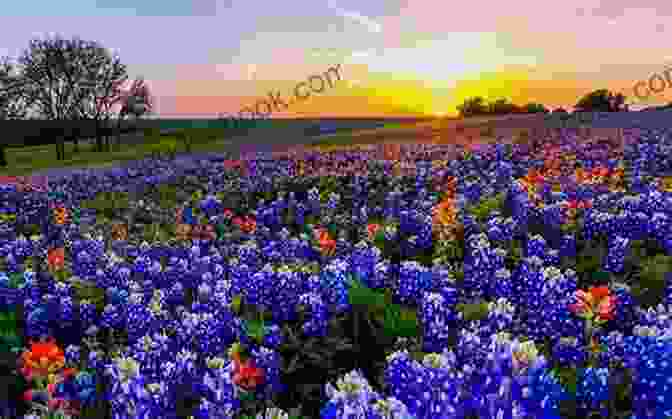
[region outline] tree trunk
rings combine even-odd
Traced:
[[[118,120],[117,135],[117,147],[119,147],[121,139],[121,127],[122,117],[120,116]]]
[[[73,139],[74,145],[73,153],[77,153],[79,152],[78,137],[74,137]]]
[[[56,144],[57,160],[64,160],[65,158],[64,141],[63,137],[59,137],[57,140]]]
[[[102,141],[102,136],[100,131],[101,129],[100,122],[96,121],[95,145],[95,147],[96,152],[101,152],[103,151],[102,146],[103,148]]]

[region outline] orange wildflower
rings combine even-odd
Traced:
[[[318,242],[321,252],[325,255],[332,255],[335,250],[336,246],[336,241],[332,239],[326,229],[317,229],[315,232],[317,236]]]
[[[175,234],[177,239],[181,241],[185,241],[190,239],[192,228],[192,226],[188,224],[177,224]]]
[[[64,367],[65,361],[63,350],[58,346],[52,338],[44,342],[31,342],[30,350],[24,351],[21,357],[22,366],[21,371],[24,376],[28,377],[32,377],[36,376],[41,378],[45,378],[57,372]]]
[[[58,248],[54,248],[48,251],[47,257],[47,261],[49,268],[55,271],[62,270],[65,265],[65,250],[62,246]]]
[[[253,218],[249,217],[244,218],[238,218],[238,217],[233,220],[234,224],[238,225],[241,230],[246,233],[254,233],[256,230],[256,222]]]
[[[53,210],[54,219],[56,224],[61,225],[65,224],[68,220],[68,212],[66,208],[64,207],[58,207]]]
[[[577,290],[575,293],[576,302],[569,306],[570,310],[579,316],[587,320],[591,320],[597,323],[603,323],[614,318],[616,299],[611,293],[608,287],[602,286],[600,287],[591,287],[589,291]]]
[[[660,179],[659,180],[659,189],[660,189],[665,192],[672,192],[672,177],[665,177]]]
[[[122,241],[127,240],[128,236],[128,229],[126,225],[122,223],[117,223],[112,226],[112,239]]]
[[[192,231],[192,236],[199,239],[204,240],[215,240],[216,236],[215,230],[213,226],[209,224],[203,224],[199,225],[195,225]]]
[[[233,361],[234,365],[233,376],[233,382],[239,386],[246,390],[252,390],[260,384],[264,383],[264,371],[260,368],[256,367],[252,359],[248,359],[243,362],[238,356]]]
[[[372,223],[368,224],[367,229],[368,236],[370,240],[374,240],[373,239],[381,228],[381,225],[376,223]]]
[[[454,205],[454,201],[451,199],[446,199],[437,205],[433,208],[433,220],[434,224],[441,225],[448,225],[453,224],[456,218],[457,212]]]

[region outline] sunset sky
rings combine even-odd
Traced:
[[[233,113],[276,90],[288,100],[295,85],[340,63],[342,79],[335,86],[272,116],[389,116],[454,114],[456,106],[467,97],[479,95],[489,98],[506,97],[519,104],[538,101],[549,107],[571,107],[585,93],[602,88],[624,93],[633,103],[633,108],[666,103],[672,100],[672,87],[651,96],[649,102],[634,104],[633,85],[671,66],[672,4],[669,0],[560,1],[455,2],[434,0],[367,0],[291,0],[280,2],[253,0],[70,0],[60,1],[34,0],[3,5],[0,32],[0,55],[18,56],[31,38],[54,34],[96,41],[118,53],[132,76],[145,76],[156,97],[156,113],[166,117],[212,117],[219,113]]]

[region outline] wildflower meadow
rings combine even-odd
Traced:
[[[556,130],[536,141],[489,144],[477,147],[419,144],[350,146],[325,152],[309,148],[176,161],[157,157],[105,169],[76,171],[36,182],[5,179],[0,191],[0,367],[4,370],[0,414],[7,418],[222,419],[228,418],[413,419],[671,418],[672,414],[672,198],[672,129],[626,129],[622,148],[580,137],[573,129]]]

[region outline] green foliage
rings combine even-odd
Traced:
[[[383,329],[388,336],[403,337],[413,337],[418,335],[419,330],[416,310],[392,303],[391,290],[379,291],[375,291],[367,287],[355,278],[351,278],[348,296],[350,304],[383,322]]]
[[[8,312],[0,312],[0,346],[4,347],[13,352],[17,352],[21,348],[22,342],[17,330],[17,323],[15,311],[11,310]]]
[[[596,247],[601,245],[597,242],[591,245],[591,243],[587,242],[585,248],[577,255],[576,260],[577,260],[575,270],[580,275],[584,275],[593,273],[601,269],[602,263],[602,258],[600,254],[594,250]]]
[[[419,330],[416,310],[404,307],[397,304],[388,304],[385,309],[384,329],[388,336],[401,337],[414,337],[418,336]]]
[[[643,281],[654,283],[657,282],[664,282],[664,277],[666,272],[670,272],[672,267],[672,256],[664,255],[656,255],[656,256],[646,259],[642,267],[641,277]]]
[[[573,395],[576,395],[577,389],[577,381],[578,373],[579,369],[572,367],[558,367],[551,370],[551,374],[557,378],[559,382],[563,385],[568,392]]]
[[[438,259],[442,261],[459,260],[463,260],[464,247],[464,243],[456,241],[439,241],[435,247],[433,258]]]
[[[320,178],[319,184],[320,196],[320,200],[323,202],[327,202],[330,194],[334,192],[338,193],[337,189],[339,184],[337,178],[333,176],[324,176]]]
[[[508,250],[507,255],[512,261],[514,265],[517,265],[520,261],[523,255],[521,242],[518,240],[511,240],[508,244]]]
[[[160,206],[165,209],[166,208],[171,208],[175,206],[177,202],[177,188],[173,185],[162,184],[158,187],[159,201]]]
[[[489,303],[483,302],[482,303],[462,304],[458,304],[456,308],[460,312],[461,312],[465,321],[471,321],[482,320],[486,319],[489,313],[488,304]]]
[[[149,243],[156,242],[167,242],[172,236],[167,225],[166,227],[159,223],[152,223],[143,227],[143,240]]]
[[[351,305],[367,309],[367,310],[385,306],[385,293],[377,292],[367,287],[357,280],[351,280],[348,297]]]
[[[82,201],[81,208],[95,209],[97,213],[100,213],[108,217],[112,217],[114,211],[126,209],[130,208],[130,199],[127,192],[104,191],[97,194],[93,200]]]
[[[8,275],[9,279],[9,288],[18,289],[25,283],[23,274],[19,272],[14,272],[16,273],[11,273]]]
[[[467,213],[475,217],[478,222],[485,222],[490,214],[494,211],[499,211],[503,208],[503,204],[505,199],[505,193],[503,192],[494,196],[481,199],[477,204],[473,205],[469,205],[466,209]]]
[[[636,287],[633,286],[633,293],[638,297],[642,297],[639,302],[644,305],[652,305],[661,300],[664,294],[666,284],[665,277],[666,273],[672,272],[672,256],[662,255],[656,255],[656,256],[645,259],[640,272],[640,280]]]
[[[234,313],[239,314],[240,314],[241,311],[242,297],[241,295],[234,295],[232,299],[231,308]]]
[[[91,281],[83,281],[82,279],[70,281],[74,291],[74,294],[79,302],[86,299],[96,306],[99,311],[103,310],[105,294],[105,290],[97,287]]]
[[[265,322],[261,319],[255,319],[251,320],[246,320],[244,323],[244,327],[247,334],[250,338],[260,343],[262,342],[266,332],[266,326]]]

